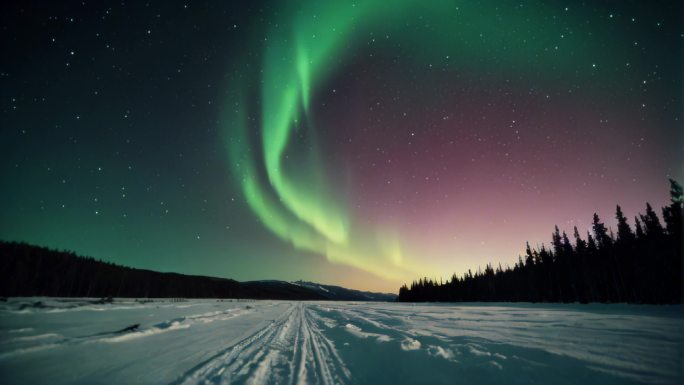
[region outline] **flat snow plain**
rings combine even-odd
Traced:
[[[537,304],[426,304],[268,301],[235,302],[208,300],[138,302],[120,299],[111,304],[95,304],[86,299],[13,298],[0,303],[0,384],[413,384],[583,384],[682,383],[684,359],[684,306]],[[136,323],[140,326],[131,330],[123,330]]]

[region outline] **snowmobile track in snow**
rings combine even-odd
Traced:
[[[174,385],[203,384],[226,384],[230,383],[259,384],[271,383],[286,384],[317,384],[328,385],[345,383],[351,381],[351,375],[331,341],[323,335],[306,304],[297,303],[291,305],[283,315],[237,343],[221,351],[187,372],[172,384]]]

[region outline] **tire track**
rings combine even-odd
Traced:
[[[343,384],[351,380],[351,375],[337,352],[333,343],[323,333],[316,323],[310,309],[305,304],[297,303],[291,305],[280,317],[241,341],[223,350],[190,370],[173,383],[177,385],[202,384],[287,384],[291,385],[316,384],[326,385]]]

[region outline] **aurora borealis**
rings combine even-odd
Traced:
[[[403,1],[376,1],[180,2],[69,2],[62,4],[20,3],[2,5],[3,44],[10,53],[0,67],[2,180],[0,238],[68,249],[118,263],[157,270],[248,279],[311,280],[362,289],[396,291],[400,284],[420,276],[445,277],[491,263],[514,263],[526,244],[548,243],[553,226],[586,231],[594,211],[612,225],[615,203],[631,218],[648,202],[661,207],[667,200],[667,177],[683,180],[682,91],[682,48],[684,33],[681,2],[567,2]]]

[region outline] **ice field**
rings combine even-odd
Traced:
[[[88,299],[12,298],[0,304],[0,383],[5,384],[448,384],[582,384],[681,383],[684,359],[684,306],[525,304],[427,304],[263,301],[244,302],[208,300],[138,302],[122,299],[100,304]]]

